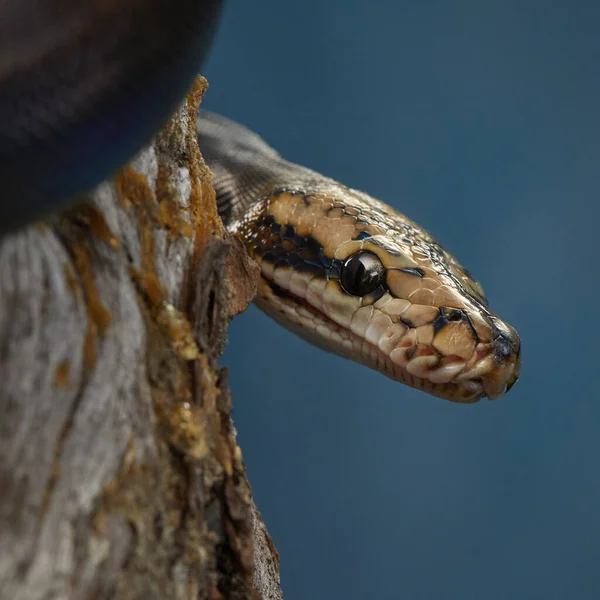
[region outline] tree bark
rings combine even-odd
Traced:
[[[281,598],[277,554],[254,505],[231,419],[231,400],[226,371],[218,366],[229,320],[247,306],[255,291],[257,271],[237,242],[228,238],[218,217],[209,173],[198,151],[195,129],[196,112],[207,83],[200,77],[183,105],[152,142],[112,179],[99,186],[83,204],[3,239],[0,245],[0,594],[1,600],[105,599]]]

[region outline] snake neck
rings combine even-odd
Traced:
[[[260,199],[286,189],[323,191],[339,184],[309,169],[287,161],[258,135],[240,124],[210,112],[201,110],[197,120],[198,141],[205,160],[213,173],[212,184],[217,194],[218,212],[226,227],[231,230],[257,203]]]

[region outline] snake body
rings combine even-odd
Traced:
[[[229,231],[243,241],[251,257],[259,264],[261,273],[255,304],[281,324],[319,347],[368,366],[393,379],[436,396],[459,402],[474,402],[483,397],[494,399],[508,391],[518,378],[520,367],[520,342],[518,333],[490,310],[481,285],[428,232],[396,210],[371,197],[285,159],[256,134],[238,124],[214,114],[201,112],[198,121],[199,145],[211,170],[220,213]]]

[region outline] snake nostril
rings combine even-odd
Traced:
[[[493,341],[493,346],[497,354],[503,358],[506,358],[512,355],[515,351],[515,345],[510,337],[505,332],[498,331],[496,336]],[[518,349],[518,343],[517,346]]]
[[[492,326],[492,343],[496,356],[502,360],[512,357],[518,360],[520,353],[520,340],[518,335],[514,329],[502,322],[496,317],[491,317],[490,319]]]

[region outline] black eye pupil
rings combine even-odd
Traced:
[[[369,294],[383,284],[385,275],[385,270],[380,260],[375,254],[368,252],[358,252],[347,259],[343,264],[340,275],[340,281],[344,290],[351,295],[362,296]]]

